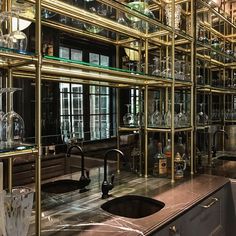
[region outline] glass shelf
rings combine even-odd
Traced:
[[[36,151],[36,146],[35,144],[31,144],[21,143],[23,144],[14,145],[10,146],[0,145],[0,158],[6,158],[11,156],[23,154],[27,153],[31,153]]]
[[[146,75],[142,72],[140,72],[128,70],[116,68],[115,67],[103,66],[95,64],[82,61],[77,60],[73,60],[69,59],[61,58],[53,56],[44,56],[44,58],[53,60],[66,62],[68,63],[72,63],[76,64],[83,65],[91,67],[100,68],[104,69],[117,71],[122,72],[133,74],[142,75]]]

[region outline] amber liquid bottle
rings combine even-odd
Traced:
[[[170,175],[171,173],[171,161],[172,153],[171,140],[169,139],[168,138],[166,146],[164,148],[163,152],[167,160],[167,174]]]

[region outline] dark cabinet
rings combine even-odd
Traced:
[[[29,184],[30,183],[35,182],[35,163],[34,159],[32,155],[31,156],[29,155],[30,156],[25,156],[23,160],[17,163],[14,163],[13,168],[13,184],[14,186],[19,185]],[[42,158],[41,167],[41,174],[42,180],[43,180],[55,177],[66,173],[66,163],[65,154],[58,154],[56,155],[51,155],[46,157],[46,156]]]
[[[208,236],[231,236],[235,235],[235,222],[236,222],[234,206],[233,198],[230,184],[226,184],[224,187],[208,197],[189,210],[184,214],[153,235],[158,236]]]

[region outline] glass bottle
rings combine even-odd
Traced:
[[[184,171],[186,168],[186,161],[184,160],[183,159],[180,154],[180,153],[177,152],[175,156],[174,163],[175,175],[175,179],[180,179],[184,177]]]
[[[171,163],[172,153],[171,140],[169,139],[168,138],[167,143],[163,150],[163,153],[167,159],[167,172],[170,173],[171,173]]]
[[[183,157],[185,153],[185,148],[186,150],[185,146],[182,141],[182,137],[180,135],[178,138],[178,141],[176,145],[175,146],[175,154],[178,153],[182,156],[180,157]]]
[[[153,174],[154,176],[163,177],[167,175],[167,159],[165,155],[163,154],[162,149],[162,144],[163,143],[159,142],[157,144],[157,152],[155,156],[154,157],[154,161]]]

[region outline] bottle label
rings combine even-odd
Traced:
[[[167,173],[167,160],[164,158],[160,159],[159,160],[159,174],[162,175]]]

